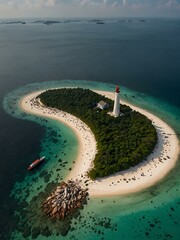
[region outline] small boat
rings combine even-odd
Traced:
[[[39,165],[45,158],[45,156],[42,157],[36,160],[31,164],[30,165],[28,168],[28,170],[32,170],[35,166]]]

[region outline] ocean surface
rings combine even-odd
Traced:
[[[41,216],[41,204],[45,196],[44,191],[47,195],[68,173],[73,164],[78,152],[78,141],[72,131],[64,125],[48,119],[44,119],[26,114],[19,109],[18,100],[24,95],[32,91],[52,87],[82,87],[113,91],[116,85],[120,85],[122,98],[134,104],[149,110],[167,122],[180,137],[180,100],[179,96],[180,88],[180,19],[122,19],[103,19],[104,24],[98,24],[94,21],[87,20],[69,21],[48,25],[39,22],[33,23],[29,20],[24,20],[26,24],[15,22],[0,22],[0,129],[0,239],[20,240],[25,239],[71,239],[104,240],[113,239],[117,240],[146,239],[179,239],[180,230],[180,162],[178,161],[176,166],[162,181],[145,191],[129,195],[104,198],[90,198],[84,208],[77,217],[63,224],[54,222]],[[30,163],[41,155],[46,155],[46,162],[30,174],[26,169]]]

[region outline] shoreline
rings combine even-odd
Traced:
[[[93,181],[87,177],[86,173],[93,165],[94,158],[97,151],[96,146],[96,141],[94,135],[88,126],[79,119],[70,114],[64,112],[56,109],[53,109],[42,106],[40,102],[34,102],[34,98],[45,90],[42,91],[34,92],[23,97],[20,102],[20,107],[23,111],[37,115],[52,118],[65,124],[72,129],[77,137],[79,145],[78,154],[72,169],[64,180],[66,181],[70,179],[77,180],[84,186],[89,188],[88,192],[90,196],[96,196],[98,197],[103,196],[122,195],[129,194],[141,191],[153,185],[163,179],[174,167],[178,158],[179,152],[179,141],[173,129],[163,121],[151,113],[145,110],[123,101],[120,102],[129,106],[133,109],[141,113],[150,119],[155,127],[158,134],[158,143],[153,152],[149,155],[145,161],[129,169],[113,175]],[[114,92],[98,91],[93,90],[93,91],[112,99],[114,99]]]

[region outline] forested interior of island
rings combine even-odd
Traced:
[[[90,90],[78,88],[66,89],[48,90],[39,95],[41,102],[46,106],[59,109],[69,113],[79,118],[89,126],[94,133],[97,143],[98,152],[96,155],[94,162],[94,168],[89,171],[89,176],[93,179],[108,176],[136,165],[145,159],[153,150],[157,142],[157,136],[156,129],[148,118],[138,112],[134,111],[129,107],[125,105],[121,105],[121,112],[125,114],[116,118],[106,113],[113,109],[113,101]],[[96,108],[97,103],[102,100],[109,104],[109,109],[103,110]]]

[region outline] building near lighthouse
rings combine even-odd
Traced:
[[[119,86],[116,86],[115,94],[114,105],[112,115],[116,117],[118,117],[120,114],[120,96],[119,92],[120,94]]]
[[[98,101],[97,108],[103,109],[101,110],[109,108],[109,104],[104,101],[101,100],[99,103]]]

